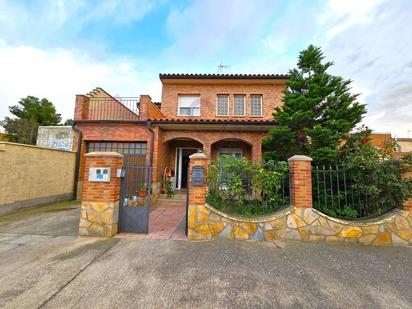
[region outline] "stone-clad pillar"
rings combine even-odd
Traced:
[[[115,152],[93,152],[85,154],[85,169],[82,195],[81,214],[79,229],[79,234],[83,236],[93,236],[110,237],[117,233],[118,228],[119,204],[121,181],[121,177],[117,177],[117,170],[122,168],[123,162],[123,155]],[[100,168],[98,172],[100,173],[106,168],[110,168],[110,176],[106,178],[98,176],[96,177],[90,176],[96,168]]]
[[[208,162],[208,157],[203,153],[195,153],[190,156],[189,171],[190,171],[189,178],[189,205],[204,205],[206,202],[206,181]],[[193,170],[196,165],[202,167],[204,172],[203,177],[203,185],[195,184],[197,185],[192,184]]]
[[[311,168],[311,164],[312,158],[302,155],[295,155],[288,159],[289,163],[290,175],[290,186],[291,202],[294,207],[299,208],[312,208],[312,185]]]

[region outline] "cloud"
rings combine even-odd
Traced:
[[[327,21],[325,25],[330,23],[334,24],[326,35],[328,39],[325,49],[326,56],[335,62],[333,72],[353,80],[354,92],[362,92],[361,100],[367,104],[368,112],[364,122],[375,130],[391,132],[399,136],[405,136],[407,131],[412,129],[412,69],[411,65],[412,61],[412,43],[408,29],[412,29],[412,1],[376,1],[362,9],[355,6],[349,6],[337,15],[331,15],[331,20],[344,15],[344,19],[339,22]],[[358,8],[364,14],[362,19],[359,14]]]
[[[79,36],[83,35],[82,31],[90,25],[99,25],[95,29],[107,29],[108,26],[124,26],[139,21],[164,0],[95,0],[91,1],[87,0],[79,0],[75,1],[69,0],[35,0],[28,2],[24,2],[0,0],[0,38],[14,44],[30,44],[37,47],[56,46],[62,45],[66,46],[72,43],[79,43]],[[87,37],[83,40],[87,41]]]
[[[246,1],[240,0],[211,0],[207,1],[195,1],[190,5],[182,9],[176,9],[172,10],[168,17],[166,26],[169,35],[172,39],[173,43],[164,54],[168,56],[180,55],[182,60],[206,61],[224,54],[225,57],[237,58],[246,55],[252,51],[260,48],[264,45],[259,39],[266,23],[270,21],[271,16],[276,9],[277,2],[269,0]]]
[[[157,80],[157,76],[138,71],[130,59],[124,58],[118,58],[105,62],[97,61],[79,50],[56,49],[46,50],[23,45],[19,46],[12,46],[0,41],[0,91],[0,120],[8,113],[8,106],[16,104],[20,98],[29,95],[50,99],[65,119],[73,117],[75,98],[75,94],[83,94],[88,92],[99,85],[114,95],[129,96],[137,96],[141,94],[151,94],[154,100],[158,100],[160,96],[160,84]]]

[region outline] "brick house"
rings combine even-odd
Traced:
[[[125,154],[134,154],[141,157],[142,162],[152,166],[151,181],[154,195],[160,193],[161,181],[166,173],[173,176],[173,185],[175,189],[187,188],[189,155],[202,150],[212,159],[221,154],[229,153],[247,158],[253,161],[259,161],[262,157],[262,139],[266,136],[268,129],[274,125],[272,114],[275,107],[281,105],[287,76],[275,74],[266,75],[254,74],[241,75],[223,74],[159,74],[162,85],[161,103],[152,102],[151,97],[145,94],[137,98],[121,98],[112,96],[101,88],[97,88],[86,95],[77,95],[74,118],[75,126],[81,133],[81,142],[79,178],[80,193],[84,171],[84,154],[93,151],[115,151]]]

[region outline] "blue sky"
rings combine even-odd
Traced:
[[[292,1],[272,0],[204,0],[200,1],[178,0],[107,0],[103,1],[69,0],[0,0],[0,119],[7,114],[7,106],[14,104],[22,97],[29,95],[50,98],[65,118],[72,118],[74,106],[74,95],[87,92],[99,85],[115,95],[132,96],[149,93],[155,101],[160,99],[161,89],[158,73],[217,73],[217,66],[221,63],[231,66],[224,73],[285,73],[295,65],[298,53],[310,43],[321,46],[328,60],[336,62],[332,72],[353,80],[353,91],[362,94],[358,99],[368,105],[368,114],[364,122],[377,131],[389,131],[400,137],[412,136],[412,108],[412,0],[323,0],[296,0]]]

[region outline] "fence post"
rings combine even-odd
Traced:
[[[312,158],[302,155],[295,155],[288,159],[290,171],[290,190],[291,202],[294,207],[299,208],[312,208],[312,185],[311,164]]]
[[[123,162],[123,155],[113,152],[93,152],[86,154],[84,179],[82,195],[81,214],[79,226],[79,235],[84,236],[93,236],[110,237],[117,233],[118,228],[119,206],[121,179],[117,174],[117,170],[122,168]]]
[[[203,153],[196,153],[189,156],[190,161],[189,166],[189,205],[204,205],[206,202],[206,179],[208,164],[208,157]],[[193,167],[203,167],[203,184],[193,184],[192,180],[193,176]]]

